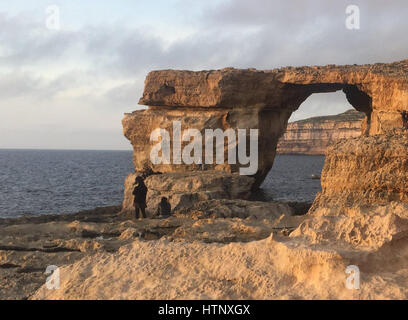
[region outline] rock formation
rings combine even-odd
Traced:
[[[53,230],[62,229],[64,238],[52,247],[80,250],[82,258],[70,257],[74,263],[61,266],[61,289],[49,291],[44,284],[34,293],[30,289],[28,297],[35,299],[333,299],[406,299],[408,294],[408,134],[403,127],[404,112],[408,111],[408,60],[397,63],[360,66],[286,68],[269,71],[224,69],[217,71],[190,72],[186,71],[157,71],[149,74],[141,103],[149,105],[149,109],[128,114],[123,121],[125,134],[134,146],[135,172],[126,179],[124,209],[130,209],[132,201],[131,190],[135,176],[149,167],[164,173],[150,176],[145,180],[149,189],[148,207],[152,208],[160,196],[167,195],[176,209],[175,215],[167,219],[127,220],[125,214],[120,214],[108,225],[79,220],[68,224],[24,225],[0,225],[0,233],[8,250],[15,236],[28,229],[42,230],[39,236],[48,237]],[[284,131],[291,113],[312,93],[340,90],[344,91],[351,105],[366,114],[361,137],[338,141],[327,149],[326,161],[322,174],[322,190],[306,216],[293,216],[293,211],[286,204],[246,201],[251,189],[260,183],[272,165],[278,139]],[[184,126],[202,131],[209,128],[258,128],[260,132],[259,151],[259,172],[252,177],[240,176],[236,165],[161,164],[150,165],[150,132],[160,126],[171,131],[173,118],[181,122]],[[346,287],[349,266],[358,267],[361,274],[361,288]],[[5,268],[18,269],[27,256],[3,255]],[[38,238],[35,245],[44,252],[43,239]],[[78,238],[82,235],[95,237],[88,242]],[[26,243],[30,238],[25,237],[16,241]],[[11,285],[7,284],[4,292],[10,292]],[[25,284],[24,279],[19,278],[18,285]],[[83,256],[89,250],[95,254]],[[59,260],[65,264],[68,257]]]
[[[408,110],[408,60],[386,64],[365,65],[292,67],[263,71],[253,69],[241,70],[230,68],[220,70],[199,72],[167,70],[150,72],[145,81],[145,90],[139,103],[150,107],[146,110],[137,111],[126,115],[123,121],[124,133],[133,145],[134,151],[134,163],[136,171],[142,171],[145,166],[151,166],[154,171],[169,172],[194,172],[200,167],[196,164],[167,164],[153,165],[150,161],[149,154],[153,144],[150,140],[150,133],[157,128],[166,128],[172,135],[172,121],[177,120],[182,122],[183,128],[194,128],[203,133],[205,129],[219,128],[224,130],[228,128],[259,129],[259,168],[254,177],[253,189],[259,186],[272,166],[278,140],[285,131],[290,115],[313,93],[343,91],[351,105],[357,110],[365,113],[366,117],[363,124],[363,131],[365,135],[383,134],[394,128],[404,127],[404,115]],[[220,170],[229,173],[238,173],[238,165],[225,163],[221,165],[203,165],[200,169],[209,170]]]
[[[217,199],[248,199],[251,195],[251,187],[253,183],[253,178],[236,174],[228,174],[222,171],[214,171],[201,171],[185,173],[179,172],[174,172],[149,176],[145,181],[148,190],[147,197],[147,210],[150,214],[154,213],[160,200],[163,196],[167,197],[171,205],[173,211],[177,211],[183,208],[190,208],[198,202]],[[138,174],[134,173],[129,175],[126,179],[124,200],[122,206],[124,211],[132,211],[133,207],[133,185]]]
[[[407,245],[408,225],[408,133],[388,132],[388,134],[342,140],[330,146],[326,153],[326,159],[321,178],[322,190],[317,196],[304,222],[292,233],[291,237],[314,244],[331,243],[335,242],[337,248],[350,246],[364,250],[368,248],[374,252],[359,262],[359,266],[363,265],[368,270],[380,270],[384,272],[386,267],[377,264],[381,255],[391,264],[397,263],[393,270],[399,270],[401,259],[407,259],[402,252]]]
[[[50,290],[43,284],[45,276],[42,271],[36,274],[36,283],[29,288],[27,280],[22,277],[7,279],[18,279],[17,284],[23,287],[31,299],[170,299],[238,299],[242,300],[261,299],[407,299],[408,293],[407,206],[380,207],[366,217],[362,211],[357,219],[342,217],[319,218],[305,220],[308,216],[275,218],[285,210],[277,208],[269,214],[244,218],[198,219],[173,217],[169,219],[151,219],[109,224],[109,230],[118,232],[121,236],[108,240],[91,239],[96,248],[93,253],[81,254],[83,258],[71,257],[71,261],[60,266],[60,290]],[[59,229],[65,230],[65,237],[76,235],[68,230],[74,226],[77,230],[90,229],[100,231],[108,226],[77,221],[70,225],[38,226],[36,230],[44,228],[41,234]],[[358,266],[361,274],[359,291],[345,286],[348,275],[346,271],[349,265]],[[161,239],[137,236],[149,230],[162,234]],[[10,234],[12,230],[21,237],[21,231],[31,226],[14,226],[6,231]],[[23,260],[10,253],[4,261],[10,263]],[[8,286],[3,292],[10,297],[15,286]],[[46,266],[49,260],[47,256],[36,260]],[[84,239],[77,239],[76,244],[85,243]],[[389,209],[395,210],[393,215]]]
[[[345,208],[357,205],[362,206],[371,206],[384,205],[394,202],[408,203],[408,133],[402,134],[389,134],[356,138],[340,141],[332,145],[327,149],[326,158],[321,178],[322,192],[318,194],[311,210],[313,213],[316,209],[329,208],[340,212]]]
[[[258,185],[271,168],[275,154],[275,150],[269,146],[276,146],[279,137],[285,126],[290,115],[289,111],[277,114],[274,110],[249,109],[231,110],[223,109],[183,108],[149,107],[149,109],[136,111],[130,114],[126,114],[122,122],[125,136],[129,139],[135,149],[133,158],[136,171],[141,172],[147,167],[152,167],[153,171],[165,172],[190,172],[206,170],[218,170],[230,173],[238,173],[239,164],[227,164],[228,154],[226,145],[225,150],[225,163],[221,164],[174,164],[171,158],[171,164],[163,164],[155,165],[151,163],[150,154],[152,147],[157,142],[150,142],[150,136],[153,130],[159,128],[167,130],[173,137],[173,121],[180,121],[182,130],[189,129],[199,129],[204,134],[205,129],[220,129],[224,131],[230,128],[246,129],[247,133],[252,129],[263,128],[262,134],[259,138],[259,157],[257,177],[262,177],[253,182]]]
[[[141,103],[149,105],[148,109],[126,115],[123,121],[124,133],[134,146],[134,170],[125,181],[125,199],[123,205],[70,214],[0,220],[0,299],[170,299],[408,299],[408,132],[400,127],[407,126],[408,96],[408,60],[396,63],[359,66],[340,66],[285,68],[267,71],[226,69],[215,71],[157,71],[149,74]],[[322,191],[316,198],[308,214],[297,217],[286,203],[247,201],[252,189],[260,184],[272,165],[278,140],[284,131],[290,116],[311,93],[343,90],[351,104],[366,115],[363,125],[364,136],[336,142],[326,150],[326,160],[321,179]],[[172,120],[180,121],[183,127],[199,129],[259,129],[259,172],[253,176],[239,175],[237,164],[150,164],[151,131],[159,127],[172,132]],[[162,195],[169,197],[175,214],[167,219],[128,219],[125,212],[132,208],[132,185],[136,175],[144,171],[147,167],[163,173],[147,177],[149,211],[153,210]],[[60,288],[52,291],[47,287],[45,271],[50,264],[59,267]],[[344,286],[348,278],[347,270],[350,265],[358,267],[361,272],[361,287],[358,291]]]
[[[177,214],[167,219],[151,219],[135,220],[119,214],[120,206],[107,207],[70,214],[58,214],[35,217],[30,216],[11,219],[0,219],[0,299],[20,299],[25,300],[31,297],[39,287],[45,284],[50,274],[45,272],[50,264],[62,268],[86,257],[94,259],[97,253],[102,253],[108,256],[123,251],[121,248],[137,240],[152,244],[161,238],[177,242],[191,241],[213,243],[218,246],[224,243],[253,241],[267,238],[271,232],[280,233],[285,225],[296,226],[304,219],[299,216],[291,217],[291,210],[286,204],[236,200],[212,200],[210,210],[203,206],[203,202],[195,202],[194,215],[187,213]],[[61,269],[60,275],[62,281],[71,275]],[[98,261],[92,260],[92,267],[98,268]],[[90,280],[93,284],[109,277],[102,276],[98,281]],[[114,299],[116,294],[112,294],[108,299]],[[128,269],[123,275],[127,274],[132,276]],[[69,294],[68,299],[75,298]],[[116,271],[122,267],[117,265]],[[44,289],[48,291],[63,291]]]
[[[278,154],[297,154],[320,155],[324,155],[327,147],[336,140],[357,137],[361,135],[361,126],[365,114],[352,109],[340,114],[331,116],[315,117],[289,123],[285,133],[278,142],[277,151]]]

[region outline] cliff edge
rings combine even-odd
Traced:
[[[337,140],[358,137],[361,135],[361,128],[365,114],[352,109],[337,115],[314,117],[289,123],[285,133],[278,142],[277,151],[278,154],[297,154],[320,155],[324,155],[327,147]]]

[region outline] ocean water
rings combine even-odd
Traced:
[[[268,200],[293,201],[304,202],[312,202],[314,199],[317,193],[321,191],[321,187],[320,180],[311,178],[313,174],[320,176],[324,164],[325,156],[313,155],[277,155],[275,159],[273,167],[265,179],[261,187],[261,191],[263,199]]]
[[[120,204],[123,197],[123,182],[127,174],[133,171],[132,151],[115,151],[29,150],[0,150],[0,217],[12,217],[24,215],[34,215],[54,213],[67,213],[90,209],[100,206],[106,206]]]
[[[133,171],[132,151],[111,151],[11,150],[0,150],[0,217],[13,217],[57,213],[66,213],[95,208],[99,206],[106,206],[120,204],[123,196],[123,183],[127,174]],[[260,192],[265,200],[312,201],[315,195],[320,189],[320,181],[311,179],[311,174],[320,174],[324,160],[324,156],[281,156],[276,158],[274,167],[265,180]]]

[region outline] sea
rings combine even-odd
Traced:
[[[126,176],[133,171],[132,156],[132,151],[96,151],[74,150],[18,150],[0,149],[0,218],[7,218],[23,216],[36,216],[44,214],[57,214],[77,212],[103,206],[117,205],[121,203],[123,196],[123,183]],[[320,180],[312,179],[313,174],[320,175],[324,161],[324,156],[290,155],[277,155],[273,167],[261,187],[258,198],[264,201],[271,201],[275,200],[286,201],[311,202],[320,190]]]

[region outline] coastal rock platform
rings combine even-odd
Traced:
[[[179,227],[173,233],[151,241],[135,237],[135,225],[128,223],[129,228],[122,233],[121,238],[130,240],[114,252],[98,250],[72,264],[63,266],[60,271],[62,287],[58,290],[48,290],[44,285],[32,295],[33,299],[245,299],[408,299],[408,239],[406,207],[380,207],[375,213],[378,217],[359,221],[350,218],[346,224],[339,220],[333,224],[323,217],[301,216],[282,216],[276,220],[258,219],[199,219],[185,228]],[[357,266],[360,277],[358,287],[346,286],[350,266]],[[169,227],[178,225],[177,217],[164,223]],[[311,228],[309,219],[314,219],[314,224]],[[357,235],[356,230],[360,230],[362,236]],[[350,221],[357,221],[353,226]]]
[[[66,276],[62,268],[89,256],[95,258],[100,253],[113,254],[120,251],[122,247],[137,241],[146,242],[157,242],[160,238],[170,242],[186,241],[190,242],[217,243],[247,242],[266,238],[272,233],[288,234],[303,220],[303,216],[292,216],[293,210],[288,205],[281,203],[266,203],[241,200],[211,200],[197,203],[194,212],[180,212],[167,219],[148,219],[138,220],[124,216],[120,206],[99,208],[74,214],[48,215],[0,220],[0,299],[30,299],[37,289],[44,285],[48,276],[45,272],[48,266],[60,267],[62,280]],[[213,208],[211,212],[205,211],[209,207]]]

